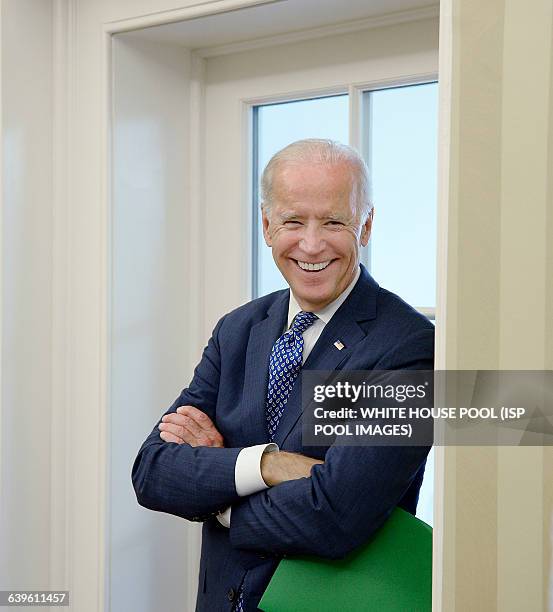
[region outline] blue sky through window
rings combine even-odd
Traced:
[[[365,123],[368,133],[369,149],[365,154],[372,180],[375,211],[373,230],[370,246],[370,271],[380,285],[396,293],[415,307],[435,307],[435,285],[437,173],[437,84],[433,83],[364,93]]]

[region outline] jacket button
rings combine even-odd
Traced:
[[[227,593],[227,598],[230,602],[234,601],[235,597],[236,594],[234,589],[232,588],[230,588]]]

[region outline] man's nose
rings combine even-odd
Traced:
[[[307,255],[314,255],[321,252],[325,247],[325,243],[319,228],[311,226],[305,227],[305,229],[300,240],[299,246]]]

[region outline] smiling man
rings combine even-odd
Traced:
[[[433,369],[433,325],[394,294],[380,287],[360,263],[360,248],[369,242],[373,218],[366,165],[354,149],[332,141],[311,139],[293,143],[272,157],[262,176],[263,233],[289,289],[259,298],[221,317],[188,386],[184,389],[142,445],[133,467],[133,483],[140,505],[204,523],[197,604],[197,611],[254,611],[281,557],[308,553],[331,559],[340,558],[364,542],[379,528],[397,505],[415,513],[428,447],[363,447],[339,446],[303,448],[301,432],[301,395],[298,382],[301,369],[346,370]]]

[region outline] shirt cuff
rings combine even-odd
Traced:
[[[261,470],[261,459],[263,454],[267,452],[278,452],[278,445],[274,443],[267,443],[243,448],[237,456],[235,467],[235,483],[236,491],[239,496],[244,497],[269,488],[262,477]]]
[[[269,488],[263,479],[261,473],[261,459],[263,454],[267,452],[278,452],[279,450],[277,443],[267,443],[243,448],[237,456],[235,467],[235,485],[238,496],[244,497],[263,490]],[[225,510],[215,516],[220,524],[227,528],[230,528],[232,505]]]

